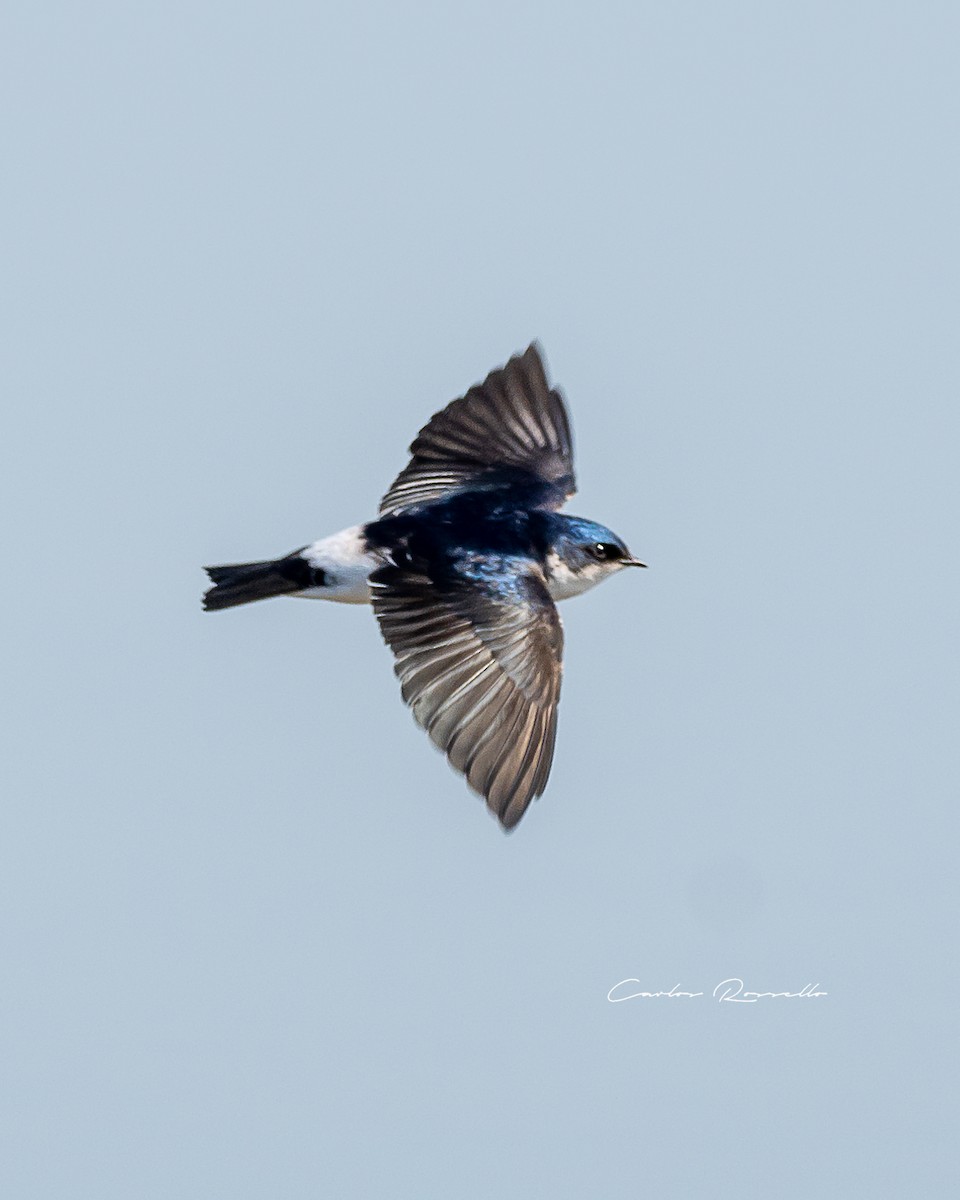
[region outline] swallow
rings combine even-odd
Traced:
[[[393,654],[403,697],[417,721],[508,831],[514,828],[546,786],[554,753],[562,672],[563,630],[556,603],[584,592],[627,567],[644,567],[619,536],[601,524],[558,511],[576,491],[570,423],[562,394],[551,386],[536,342],[434,415],[409,447],[410,459],[383,497],[377,518],[314,542],[275,560],[205,567],[212,585],[202,597],[205,610],[216,611],[276,596],[305,597],[372,606],[382,635]]]

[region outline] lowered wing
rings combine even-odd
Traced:
[[[563,628],[538,567],[523,561],[516,573],[507,572],[496,584],[457,571],[436,578],[427,567],[384,566],[371,576],[373,606],[384,637],[396,657],[395,671],[401,682],[402,694],[420,724],[507,829],[513,828],[546,785],[553,759],[562,668]]]

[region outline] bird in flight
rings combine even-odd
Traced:
[[[549,386],[539,348],[535,343],[433,416],[410,446],[411,459],[382,498],[378,519],[336,533],[275,560],[205,568],[213,585],[204,595],[204,609],[219,610],[282,594],[372,605],[384,639],[393,653],[403,698],[419,723],[508,831],[517,825],[531,802],[545,790],[554,752],[562,669],[563,631],[555,602],[580,594],[627,566],[644,566],[617,535],[600,524],[557,511],[576,490],[569,420],[561,393]]]

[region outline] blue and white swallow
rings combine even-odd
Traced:
[[[204,594],[204,608],[217,610],[283,594],[373,606],[383,637],[392,651],[403,697],[416,719],[508,831],[517,825],[530,804],[546,787],[554,751],[562,669],[563,630],[555,602],[577,595],[626,567],[643,565],[612,530],[591,521],[557,512],[575,490],[570,424],[561,393],[549,386],[539,348],[534,344],[433,416],[410,447],[411,459],[382,499],[378,519],[342,531],[275,560],[205,568],[214,586]]]

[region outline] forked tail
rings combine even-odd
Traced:
[[[301,558],[291,563],[291,557],[283,559],[253,563],[213,566],[204,568],[214,586],[203,595],[203,608],[208,611],[219,610],[275,596],[294,593],[301,590],[308,582],[303,575],[308,568]]]

